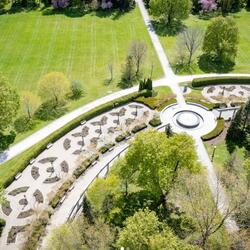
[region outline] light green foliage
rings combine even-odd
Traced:
[[[237,47],[239,40],[239,33],[238,28],[236,23],[232,17],[216,17],[208,26],[205,35],[203,45],[203,51],[207,54],[222,62],[223,63],[234,62],[237,54]]]
[[[164,21],[167,25],[171,25],[172,24],[174,20],[180,20],[188,18],[189,13],[191,8],[191,4],[190,0],[150,0],[150,4],[149,2],[151,12],[153,16],[157,17],[164,20]]]
[[[88,191],[88,198],[93,206],[94,204],[94,209],[97,211],[101,211],[105,198],[109,195],[117,195],[119,194],[120,186],[120,181],[118,177],[114,175],[110,175],[107,179],[99,178],[94,182]]]
[[[126,179],[131,182],[135,183],[139,186],[147,190],[156,196],[160,197],[162,195],[168,192],[174,182],[179,170],[185,168],[192,172],[198,171],[199,167],[197,163],[197,157],[193,139],[185,134],[181,134],[175,135],[169,138],[163,133],[151,130],[144,133],[140,133],[132,143],[125,157],[126,162],[121,169],[121,179]]]
[[[156,250],[165,249],[167,245],[167,250],[178,250],[197,249],[185,244],[173,234],[169,228],[161,223],[156,216],[155,212],[145,209],[144,211],[140,210],[131,217],[125,220],[125,226],[119,234],[117,245],[119,247],[124,247],[127,249]]]
[[[249,190],[250,188],[250,158],[249,158],[245,160],[243,164],[244,170],[245,170],[245,174],[247,181],[247,186]]]
[[[41,103],[40,98],[33,93],[29,91],[24,91],[21,93],[21,97],[22,107],[24,111],[29,118],[32,118],[35,112],[38,108]]]
[[[16,91],[10,86],[9,85],[7,81],[4,77],[0,75],[0,108],[1,112],[0,117],[0,130],[3,130],[10,126],[13,120],[17,114],[19,107],[20,104],[19,97]]]
[[[40,81],[39,86],[39,94],[43,100],[47,101],[51,101],[51,100],[57,105],[65,96],[70,90],[70,83],[69,81],[63,73],[57,72],[51,72],[43,77]]]

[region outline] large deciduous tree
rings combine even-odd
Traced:
[[[218,17],[214,19],[208,26],[205,35],[203,45],[203,52],[211,57],[215,60],[224,64],[230,63],[234,63],[237,52],[237,47],[239,40],[239,33],[238,28],[236,23],[232,17]]]
[[[189,0],[150,0],[150,10],[153,16],[157,17],[161,19],[169,26],[173,23],[174,20],[182,20],[187,18],[190,12],[191,8],[191,1]]]
[[[197,157],[194,144],[192,138],[185,134],[180,134],[167,138],[166,133],[161,133],[151,130],[144,133],[138,134],[136,138],[132,143],[125,157],[126,163],[121,168],[121,179],[124,179],[134,183],[140,187],[150,192],[156,197],[160,198],[164,205],[165,203],[165,197],[173,185],[180,169],[185,168],[192,172],[198,171],[199,167],[197,161]]]
[[[11,125],[13,120],[17,114],[20,104],[20,99],[18,94],[17,91],[10,86],[7,81],[4,77],[0,75],[0,108],[1,112],[0,117],[0,130],[4,130],[5,129],[10,125]]]
[[[120,232],[118,238],[117,245],[119,248],[124,247],[127,249],[154,249],[152,250],[163,249],[174,250],[191,250],[196,248],[183,242],[177,237],[172,233],[171,229],[159,221],[158,217],[156,216],[155,212],[147,210],[140,210],[131,217],[127,218],[125,222],[125,226]]]
[[[39,94],[43,100],[50,101],[52,100],[55,103],[56,107],[59,103],[65,96],[69,91],[70,93],[70,83],[66,76],[62,73],[58,72],[51,72],[43,77],[40,81],[39,86]]]
[[[146,46],[145,42],[139,41],[133,41],[130,46],[129,54],[131,55],[134,61],[136,67],[135,74],[137,76],[139,76],[141,68],[141,66],[143,62],[146,57],[147,51],[147,44]]]

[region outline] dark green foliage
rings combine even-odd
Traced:
[[[84,92],[83,87],[80,81],[72,81],[71,86],[71,90],[72,94],[71,98],[74,99],[78,99],[83,96]]]
[[[15,130],[17,133],[21,133],[29,130],[33,128],[34,127],[34,123],[32,119],[31,119],[27,116],[23,115],[25,116],[20,116],[19,118],[14,121],[14,126]]]
[[[45,121],[52,120],[61,116],[66,113],[67,109],[63,106],[64,104],[65,103],[61,103],[57,105],[55,105],[55,103],[51,101],[46,101],[48,102],[43,103],[35,113],[35,116],[39,119]]]
[[[225,126],[225,122],[223,118],[217,120],[217,124],[215,128],[210,132],[207,134],[203,136],[202,135],[202,140],[206,141],[209,140],[213,139],[220,135],[223,131]]]
[[[120,135],[118,135],[115,139],[115,140],[117,143],[121,142],[126,139],[126,137],[130,135],[129,133],[124,133]]]
[[[142,130],[148,127],[147,126],[145,123],[141,123],[143,124],[136,125],[132,130],[133,133],[137,133]]]
[[[114,147],[115,144],[113,143],[108,143],[110,144],[106,144],[98,149],[98,151],[102,154],[106,153],[107,151],[113,147]]]
[[[68,179],[70,180],[66,180],[60,187],[57,191],[55,195],[53,197],[49,202],[49,204],[52,208],[56,208],[56,207],[60,201],[66,193],[72,184],[73,184],[74,180],[72,179]]]
[[[174,132],[173,134],[172,128],[170,124],[167,124],[165,128],[165,133],[168,138],[172,136],[173,136]]]
[[[152,127],[156,127],[162,124],[161,120],[159,116],[159,115],[155,116],[149,121],[149,123]]]
[[[93,224],[94,222],[94,218],[92,210],[91,205],[87,197],[88,196],[84,196],[83,200],[83,204],[82,211],[83,215],[85,216],[88,221],[88,223]]]
[[[213,85],[238,84],[250,84],[250,77],[240,76],[234,77],[227,76],[223,77],[213,77],[199,78],[193,79],[192,83],[192,87],[204,87],[209,85]]]
[[[153,89],[153,84],[152,79],[148,78],[147,80],[145,79],[140,81],[139,84],[139,92],[145,90],[147,90],[152,93]]]
[[[16,135],[14,131],[10,131],[10,133],[8,134],[4,134],[4,133],[0,131],[0,151],[4,151],[4,150],[8,149],[9,145],[13,143],[15,139]]]
[[[4,228],[6,223],[5,220],[0,218],[0,236],[1,236],[3,229]]]
[[[126,59],[125,65],[123,65],[123,70],[121,78],[121,82],[118,85],[122,88],[128,88],[132,86],[136,79],[135,78],[135,66],[134,61],[132,56],[128,55]]]
[[[250,99],[245,105],[238,110],[234,118],[231,123],[227,133],[226,140],[230,152],[232,152],[235,146],[235,145],[244,146],[249,152],[250,150]]]

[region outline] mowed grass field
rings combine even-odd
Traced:
[[[239,31],[240,40],[238,48],[238,54],[236,59],[236,63],[232,71],[232,72],[237,73],[250,73],[250,51],[249,47],[250,41],[250,12],[243,10],[241,12],[230,15],[233,16],[238,25]],[[166,36],[160,35],[160,40],[167,54],[171,64],[173,65],[175,60],[176,54],[176,36]],[[191,15],[188,19],[183,22],[186,27],[196,27],[201,29],[205,31],[207,26],[212,20],[206,20],[200,19],[196,16]],[[185,73],[195,73],[200,74],[205,72],[197,66],[199,65],[194,65],[189,72],[182,72]],[[197,56],[201,55],[201,49],[197,54]]]
[[[71,80],[78,80],[82,82],[86,91],[86,97],[89,99],[95,99],[106,94],[108,90],[113,90],[117,89],[117,81],[119,80],[121,71],[121,65],[124,61],[128,51],[129,46],[132,40],[141,40],[146,42],[148,46],[148,53],[146,62],[144,64],[145,75],[149,75],[152,62],[155,66],[153,78],[157,78],[162,76],[162,71],[138,8],[137,8],[118,17],[101,13],[95,13],[87,14],[82,17],[68,17],[63,14],[47,15],[43,15],[41,11],[23,12],[15,14],[6,14],[0,16],[0,71],[9,78],[11,84],[20,90],[30,90],[36,92],[39,79],[48,72],[57,71],[63,72]],[[109,85],[105,85],[105,80],[109,78],[108,66],[109,61],[113,63],[115,80]]]

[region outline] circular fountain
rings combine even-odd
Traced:
[[[180,126],[185,128],[189,128],[190,129],[195,128],[199,126],[201,122],[201,118],[202,119],[199,114],[193,111],[188,110],[184,110],[175,114],[176,123]]]

